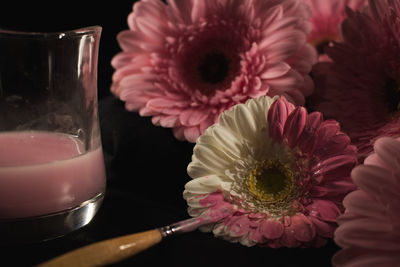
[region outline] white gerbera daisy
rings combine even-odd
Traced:
[[[336,226],[335,220],[342,210],[341,201],[348,192],[353,190],[354,186],[350,179],[350,172],[356,163],[356,150],[346,135],[340,131],[338,123],[334,121],[323,121],[319,112],[308,114],[303,107],[295,107],[283,97],[274,98],[264,97],[249,100],[244,104],[239,104],[221,114],[218,123],[208,128],[202,136],[197,140],[191,162],[188,167],[188,173],[193,179],[185,185],[184,197],[188,203],[190,216],[207,215],[213,217],[215,222],[201,228],[205,231],[212,231],[217,236],[249,246],[261,244],[273,247],[321,246],[332,234]]]

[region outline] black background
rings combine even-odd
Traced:
[[[187,175],[186,168],[191,159],[193,144],[175,140],[171,130],[152,125],[150,119],[141,117],[137,113],[125,112],[123,103],[112,96],[109,91],[113,69],[110,64],[112,58],[120,49],[115,36],[122,30],[127,29],[127,16],[131,12],[134,1],[119,0],[111,1],[74,0],[66,1],[21,1],[9,2],[5,0],[0,3],[0,28],[28,31],[61,31],[96,25],[103,26],[99,53],[98,74],[99,108],[102,137],[108,180],[106,197],[99,212],[88,226],[62,238],[37,244],[0,246],[0,266],[31,266],[81,246],[109,238],[155,228],[188,218],[186,210],[187,206],[182,196],[185,183],[190,179]],[[113,266],[208,266],[330,266],[330,258],[339,249],[331,240],[325,248],[289,249],[285,248],[277,249],[254,247],[248,248],[238,244],[233,244],[215,237],[211,233],[196,232],[170,238],[136,256]]]
[[[46,32],[63,31],[71,30],[89,26],[98,25],[102,27],[102,34],[100,43],[98,69],[99,93],[99,98],[103,98],[110,95],[109,89],[113,70],[110,64],[111,59],[120,49],[117,42],[116,37],[120,31],[128,28],[127,23],[127,16],[131,11],[134,0],[129,1],[125,0],[103,1],[83,0],[79,1],[75,0],[61,1],[37,1],[19,0],[13,1],[3,0],[0,5],[0,28],[13,30]]]

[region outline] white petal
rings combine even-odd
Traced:
[[[193,161],[188,165],[187,170],[187,171],[190,177],[194,179],[206,176],[211,175],[213,174],[213,170],[210,169],[205,166],[201,162],[197,161]]]
[[[224,174],[225,170],[229,168],[232,164],[232,162],[224,153],[213,146],[210,145],[196,144],[193,154],[192,159],[193,162],[198,161],[211,170],[215,174]]]
[[[242,145],[236,134],[231,130],[225,127],[219,126],[221,127],[213,127],[211,133],[214,138],[216,142],[218,142],[219,146],[223,152],[224,151],[231,159],[235,160],[239,159],[241,156],[241,149]]]
[[[188,193],[193,194],[207,194],[215,192],[220,188],[220,183],[218,183],[218,177],[216,176],[208,176],[206,177],[205,177],[194,179],[188,182],[185,186],[184,196],[185,198],[189,197]],[[204,180],[210,179],[213,181],[208,183]]]
[[[257,125],[257,122],[255,117],[259,115],[258,114],[254,114],[244,105],[238,105],[234,110],[235,119],[237,127],[243,137],[250,140],[254,137],[257,132],[259,125]]]

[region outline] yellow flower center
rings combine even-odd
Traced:
[[[264,161],[257,163],[247,179],[246,184],[249,191],[255,198],[261,201],[266,202],[270,202],[275,203],[283,201],[289,196],[293,193],[295,185],[294,178],[294,174],[288,164],[284,164],[278,160],[264,160]]]

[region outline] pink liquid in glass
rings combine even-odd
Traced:
[[[24,132],[8,132],[0,134],[0,219],[8,219],[29,217],[48,214],[65,210],[79,206],[83,202],[92,198],[105,190],[105,173],[103,157],[101,147],[91,151],[85,151],[82,142],[70,135],[44,132],[28,131]]]

